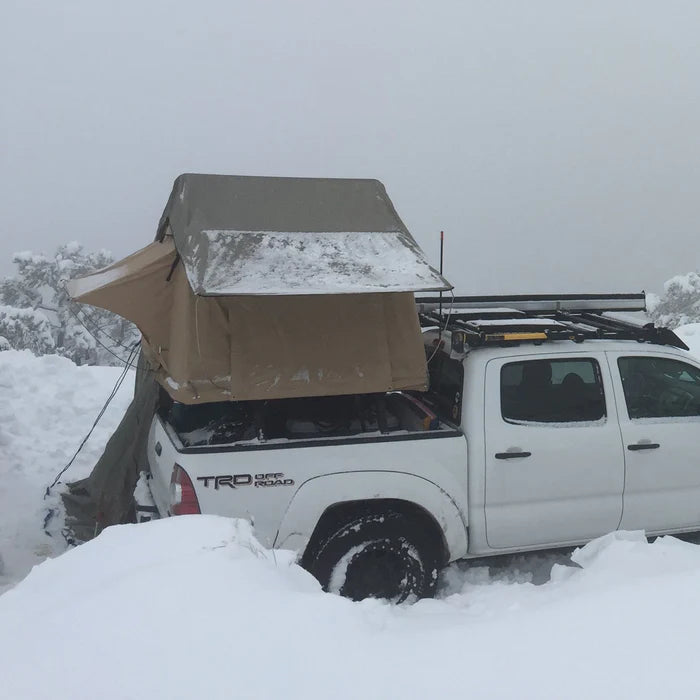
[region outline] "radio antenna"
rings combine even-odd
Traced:
[[[440,246],[439,269],[440,275],[442,278],[443,272],[444,245],[444,231],[440,231]],[[440,318],[442,315],[442,302],[443,294],[442,289],[439,294],[439,312]]]

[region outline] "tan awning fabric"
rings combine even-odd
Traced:
[[[172,239],[166,237],[163,242],[152,244],[104,270],[69,284],[69,293],[77,301],[108,309],[134,322],[144,335],[144,351],[157,373],[157,379],[174,399],[187,403],[335,395],[380,392],[396,389],[426,389],[425,355],[412,292],[299,296],[237,296],[203,297],[193,294],[182,263],[177,261]]]
[[[153,243],[106,268],[83,278],[68,281],[68,292],[74,300],[107,309],[135,323],[146,339],[152,346],[167,345],[170,337],[170,320],[172,309],[172,292],[165,281],[176,258],[176,251],[171,238],[167,238],[161,243]]]

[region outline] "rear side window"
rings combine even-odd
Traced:
[[[428,365],[429,375],[429,390],[425,396],[426,401],[440,418],[453,424],[459,426],[461,422],[463,384],[464,372],[462,362],[450,358],[445,354],[438,352],[431,360]]]
[[[618,362],[629,418],[681,417],[700,416],[700,370],[693,366],[678,360],[653,357],[621,357]]]
[[[530,360],[505,364],[501,370],[501,404],[502,416],[506,421],[522,423],[569,423],[598,421],[606,416],[605,401],[599,366],[595,359],[572,359]]]

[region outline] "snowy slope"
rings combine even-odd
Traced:
[[[44,500],[45,489],[70,458],[90,428],[121,372],[117,367],[78,367],[69,360],[56,356],[35,357],[28,351],[2,351],[0,356],[0,505],[0,590],[23,577],[31,567],[45,558],[64,551],[65,543],[62,537],[49,537],[44,534],[42,525],[47,508],[59,504],[56,494]],[[127,406],[133,392],[133,379],[127,378],[118,394],[82,452],[66,475],[67,481],[87,476],[102,451],[103,447]]]
[[[694,323],[681,326],[674,332],[688,345],[690,352],[700,359],[700,323]]]
[[[700,677],[695,667],[700,632],[700,547],[666,537],[649,545],[640,533],[619,533],[595,541],[573,556],[582,568],[556,566],[548,583],[465,583],[458,594],[401,608],[376,601],[354,603],[320,591],[315,579],[294,564],[290,553],[265,551],[253,538],[247,523],[209,516],[185,516],[151,523],[110,528],[95,540],[39,566],[18,586],[0,597],[0,675],[3,679],[3,696],[15,700],[49,697],[55,700],[191,699],[245,699],[356,700],[482,698],[695,698],[700,696]]]

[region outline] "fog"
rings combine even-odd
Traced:
[[[384,183],[402,218],[433,261],[437,263],[440,229],[446,232],[445,274],[463,294],[659,290],[667,277],[699,267],[700,243],[696,230],[700,205],[699,136],[700,4],[694,2],[608,1],[452,2],[317,1],[273,2],[96,2],[4,0],[1,39],[0,274],[11,272],[10,255],[15,250],[53,251],[59,244],[76,239],[91,249],[106,247],[119,257],[151,241],[174,178],[181,172],[327,177],[375,177]]]

